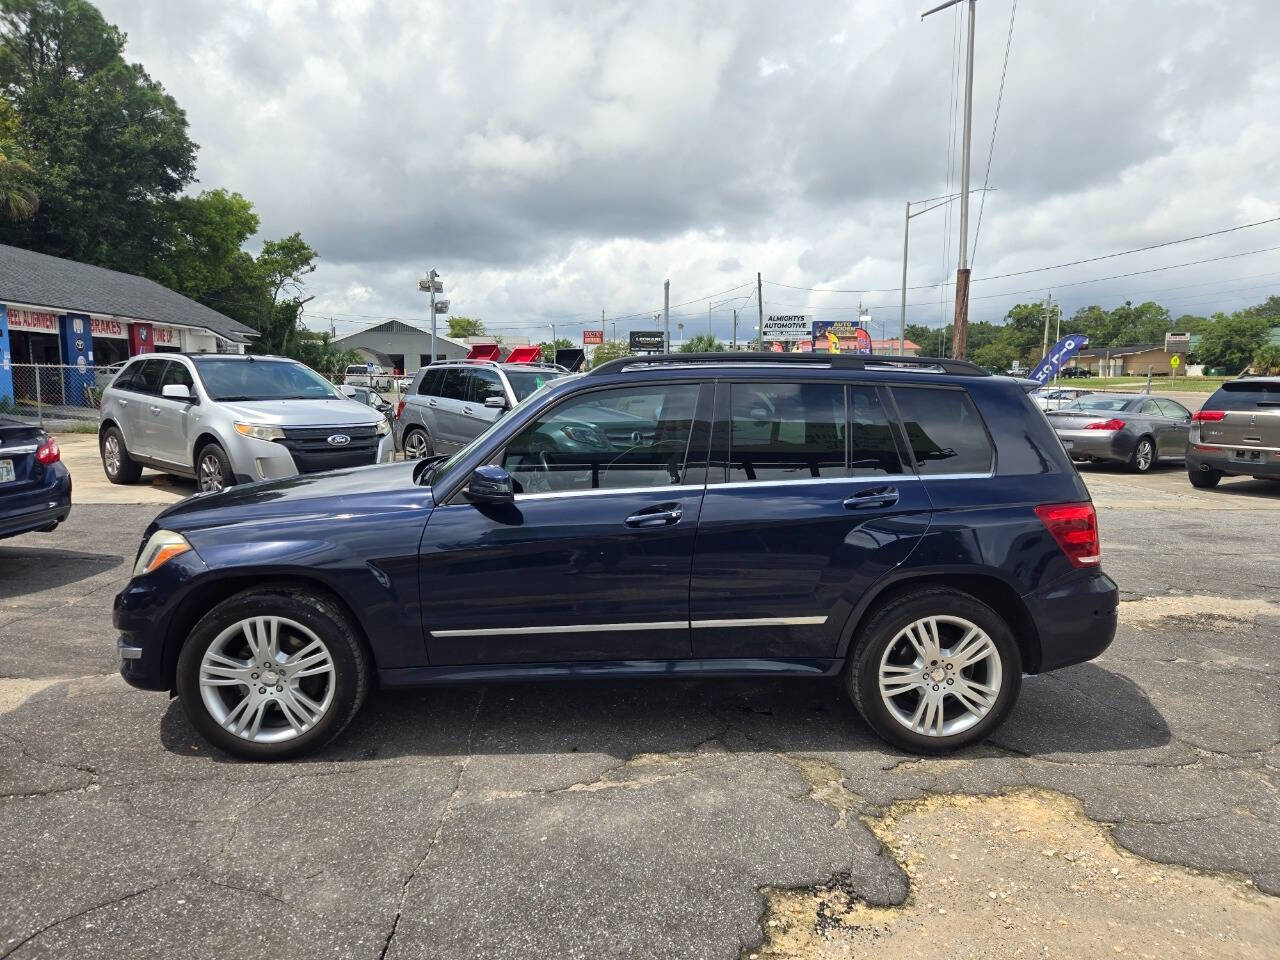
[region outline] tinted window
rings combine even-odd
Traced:
[[[883,405],[881,393],[872,387],[852,386],[848,389],[850,469],[851,476],[869,476],[899,474],[904,471],[893,436],[888,413]]]
[[[792,480],[845,475],[846,421],[843,386],[836,384],[812,383],[753,383],[731,385],[729,482]]]
[[[558,371],[535,371],[525,370],[523,371],[507,371],[507,377],[517,402],[522,401],[546,383],[564,375]]]
[[[468,398],[475,403],[483,404],[488,397],[497,397],[505,400],[505,393],[498,372],[488,369],[475,369],[470,372],[471,391]]]
[[[135,392],[146,394],[158,394],[160,390],[160,382],[168,361],[154,359],[149,359],[144,361],[139,365],[139,369],[130,382],[130,389]]]
[[[116,389],[133,390],[131,383],[145,361],[139,361],[125,366],[119,371],[110,385]]]
[[[1158,398],[1153,400],[1165,418],[1183,420],[1189,418],[1190,414],[1187,410],[1175,402],[1164,398]]]
[[[1280,382],[1240,380],[1223,384],[1204,406],[1204,410],[1218,410],[1225,411],[1280,407]]]
[[[527,493],[558,492],[674,485],[682,482],[698,387],[681,384],[628,387],[597,391],[570,399],[538,418],[507,445],[502,463],[515,479],[518,491]]]
[[[918,469],[923,474],[986,474],[992,470],[993,451],[987,433],[974,405],[967,393],[961,390],[894,387],[893,392]]]
[[[436,388],[435,395],[445,399],[465,400],[467,395],[469,369],[460,367],[447,367],[442,369],[442,376],[440,384]]]
[[[442,368],[424,370],[416,392],[421,395],[438,396],[440,386],[444,373]]]

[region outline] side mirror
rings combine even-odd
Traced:
[[[507,409],[507,402],[505,397],[495,396],[490,396],[485,398],[484,402],[484,406],[488,408],[494,408],[503,410]]]
[[[167,384],[162,387],[162,397],[176,400],[191,401],[193,398],[189,389],[185,384]]]
[[[509,473],[502,468],[494,465],[486,465],[477,468],[473,473],[464,492],[467,499],[474,503],[489,504],[509,504],[514,502],[514,483]]]

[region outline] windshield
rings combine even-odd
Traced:
[[[517,402],[523,401],[547,383],[564,375],[557,371],[535,370],[517,371],[507,370],[506,374],[516,398]]]
[[[193,358],[205,390],[214,401],[249,400],[332,399],[339,396],[334,387],[315,372],[299,363],[273,360],[257,360],[206,358]]]
[[[1122,411],[1130,402],[1130,398],[1124,397],[1085,397],[1076,400],[1062,408],[1063,411],[1079,410],[1084,411]]]

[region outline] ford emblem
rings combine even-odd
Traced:
[[[350,441],[350,436],[343,434],[332,434],[327,439],[327,444],[334,446],[342,446],[347,445]]]

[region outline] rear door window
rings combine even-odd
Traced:
[[[993,468],[994,452],[986,429],[971,398],[965,390],[902,387],[894,386],[892,390],[918,470],[922,475],[965,474],[990,474]]]
[[[798,480],[844,476],[846,463],[846,419],[844,387],[838,384],[818,383],[734,383],[730,389],[730,441],[728,478],[730,482]]]

